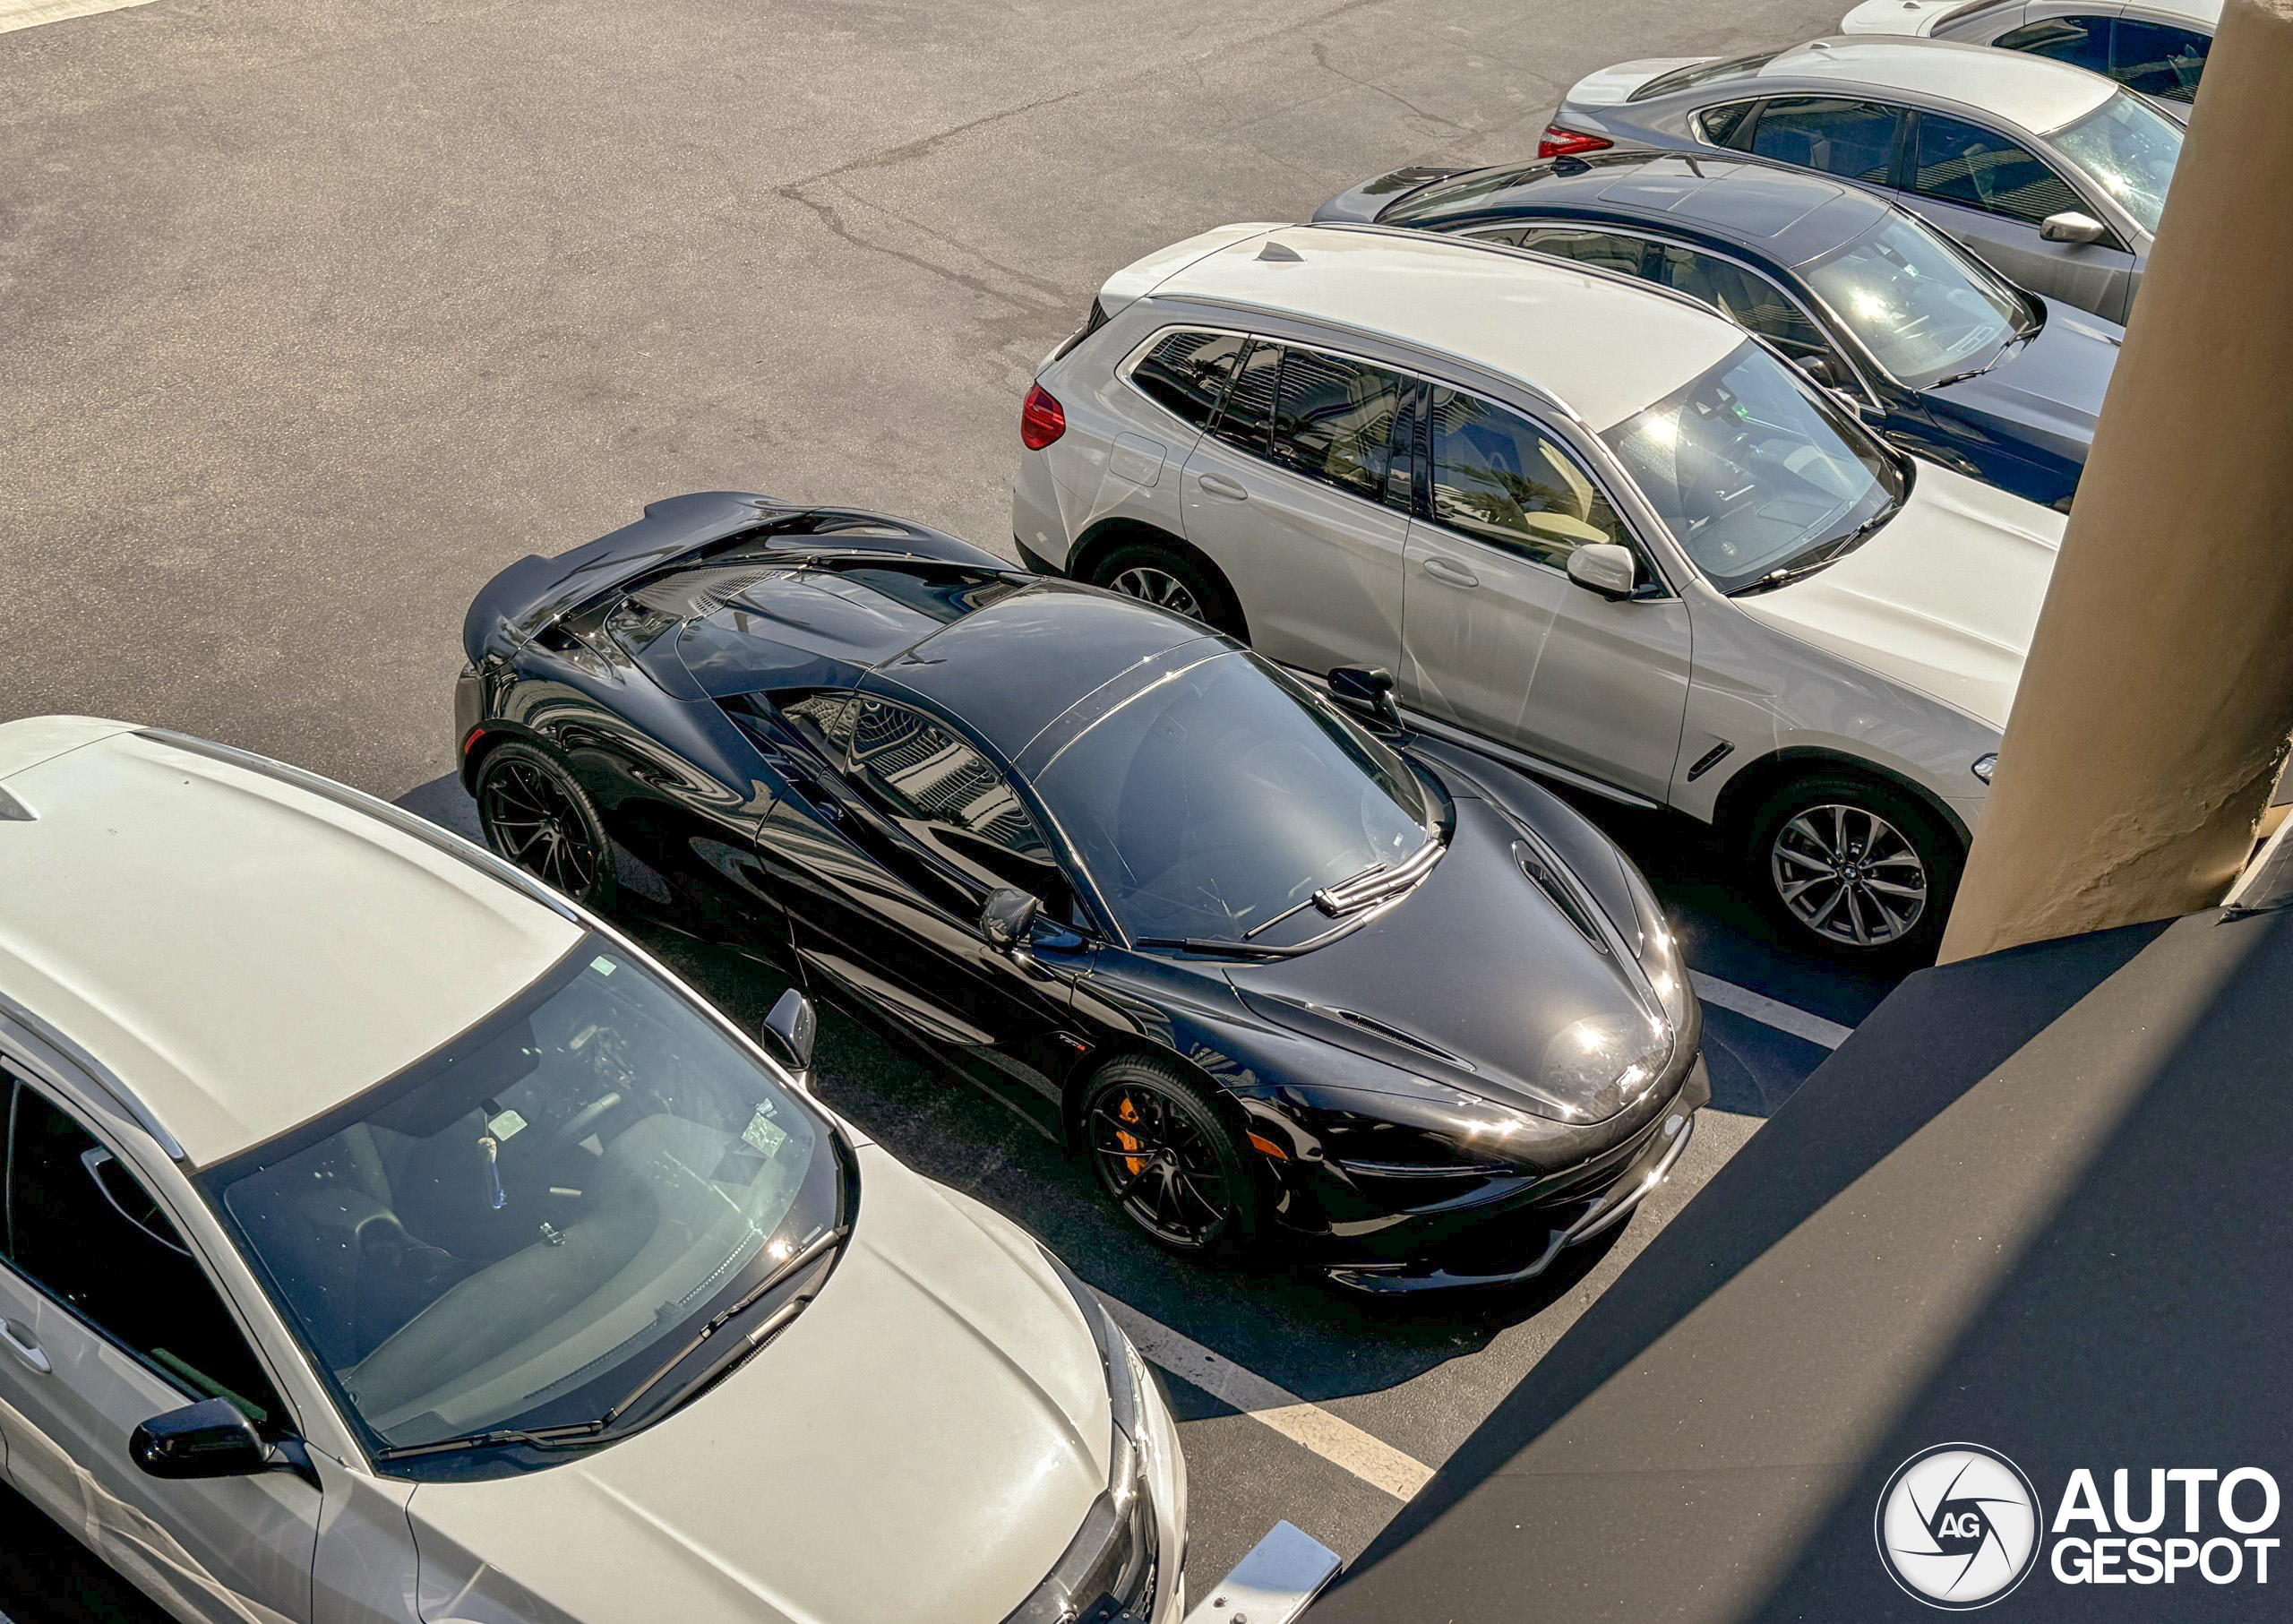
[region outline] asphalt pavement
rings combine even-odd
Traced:
[[[341,0],[155,0],[0,34],[0,718],[58,710],[129,717],[281,756],[457,824],[468,811],[447,771],[459,623],[470,596],[502,564],[601,535],[663,494],[728,487],[905,512],[1005,552],[1018,404],[1035,361],[1076,324],[1104,275],[1152,248],[1225,220],[1298,219],[1344,185],[1401,163],[1526,157],[1559,93],[1582,73],[1623,57],[1739,52],[1825,32],[1842,0],[1563,4],[1556,0],[666,1],[380,5]],[[1620,1232],[1532,1290],[1469,1303],[1364,1306],[1283,1269],[1178,1265],[1120,1227],[1076,1164],[980,1094],[839,1016],[824,1021],[821,1095],[902,1158],[1015,1216],[1128,1307],[1232,1369],[1167,1377],[1193,1474],[1192,1576],[1207,1584],[1283,1517],[1351,1556],[1399,1507],[1378,1458],[1436,1466],[1826,1051],[1706,995],[1713,1104],[1674,1176]],[[1704,975],[1840,1027],[1858,1021],[1885,988],[1779,947],[1729,890],[1728,862],[1685,822],[1588,804],[1652,874]],[[133,1599],[0,1499],[0,1610],[20,1620],[137,1617]],[[659,937],[654,943],[743,1019],[758,1018],[780,984],[736,955]],[[1262,1420],[1269,1390],[1313,1406],[1290,1432]]]

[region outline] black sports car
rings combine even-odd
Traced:
[[[1109,1197],[1155,1241],[1186,1252],[1286,1234],[1344,1285],[1380,1292],[1524,1279],[1620,1219],[1677,1160],[1707,1098],[1697,1006],[1652,894],[1613,844],[1561,802],[1509,769],[1395,727],[1384,674],[1341,669],[1327,696],[1203,625],[1124,597],[1024,572],[955,537],[899,520],[719,492],[657,502],[640,522],[555,559],[528,557],[496,576],[468,613],[456,742],[489,839],[507,857],[593,906],[639,905],[784,962],[817,994],[920,1038],[1049,1134],[1087,1154]]]

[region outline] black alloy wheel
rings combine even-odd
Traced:
[[[1938,944],[1964,861],[1961,843],[1929,808],[1903,790],[1855,775],[1824,773],[1799,779],[1770,798],[1755,820],[1748,854],[1753,883],[1767,910],[1799,942],[1839,958],[1877,965],[1916,962],[1931,957]]]
[[[1131,1221],[1158,1243],[1177,1251],[1202,1254],[1245,1240],[1256,1224],[1257,1192],[1232,1135],[1201,1087],[1173,1066],[1152,1059],[1128,1057],[1112,1061],[1094,1079],[1084,1104],[1086,1135],[1095,1171],[1109,1196]]]
[[[1244,621],[1232,590],[1214,567],[1177,547],[1143,541],[1120,544],[1097,563],[1092,572],[1092,583],[1174,612],[1246,641]]]
[[[563,765],[538,748],[514,740],[496,746],[481,760],[475,786],[480,822],[487,842],[502,857],[586,907],[601,913],[610,910],[617,887],[611,842],[593,801]]]

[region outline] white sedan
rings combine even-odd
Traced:
[[[911,1173],[808,1096],[804,1083],[605,924],[472,846],[382,803],[260,757],[116,722],[50,717],[0,725],[0,1068],[9,1216],[0,1252],[0,1437],[6,1480],[180,1620],[440,1624],[444,1620],[948,1620],[1030,1624],[1114,1612],[1165,1624],[1181,1617],[1185,1480],[1170,1416],[1138,1356],[1087,1289],[1010,1222]],[[769,1028],[800,1068],[811,1042],[800,1000]]]

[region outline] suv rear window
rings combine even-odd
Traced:
[[[1197,428],[1207,425],[1222,402],[1248,340],[1242,334],[1181,330],[1160,339],[1131,371],[1131,382],[1151,400]]]
[[[1696,62],[1658,75],[1635,89],[1626,99],[1635,103],[1710,83],[1751,76],[1782,53],[1773,50],[1734,58]]]

